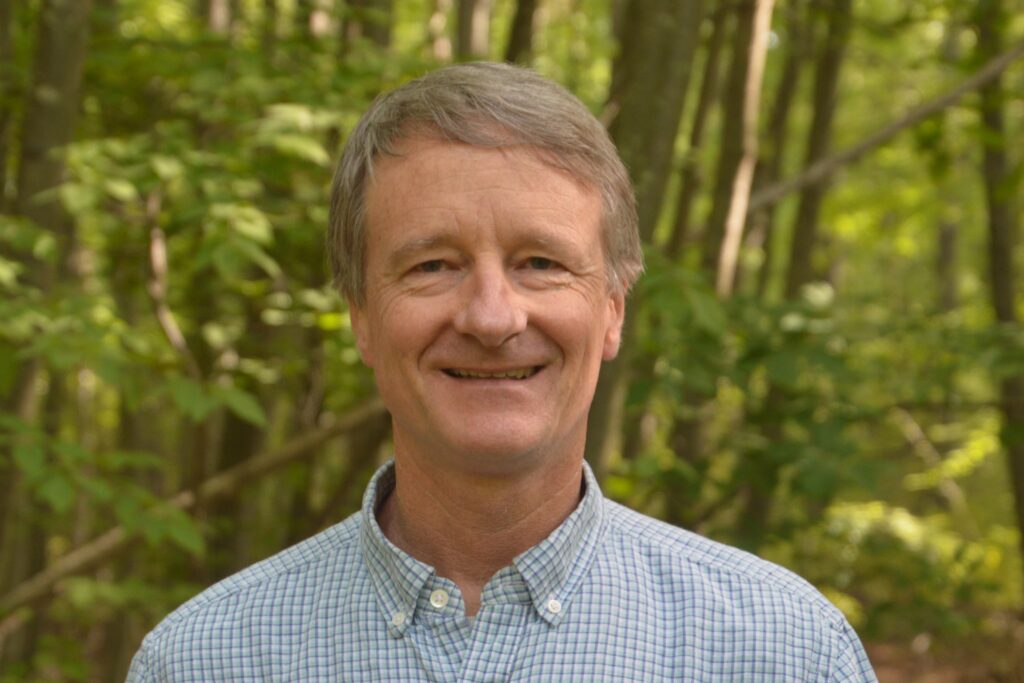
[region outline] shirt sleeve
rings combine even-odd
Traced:
[[[834,627],[835,633],[835,638],[830,668],[829,683],[878,683],[877,678],[861,642],[849,624],[844,620],[841,626]]]
[[[149,674],[148,659],[148,653],[144,642],[132,659],[125,683],[151,683],[152,679]]]

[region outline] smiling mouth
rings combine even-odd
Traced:
[[[449,376],[460,379],[505,379],[522,380],[527,379],[537,374],[542,368],[542,366],[534,366],[530,367],[520,368],[493,372],[486,372],[449,368],[442,370]]]

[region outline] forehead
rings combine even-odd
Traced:
[[[486,213],[487,219],[501,223],[552,220],[555,225],[566,222],[592,223],[600,221],[600,196],[593,188],[552,163],[543,151],[531,146],[484,147],[426,137],[412,137],[399,140],[392,153],[376,158],[366,197],[366,223],[372,236],[373,226],[404,220],[409,228],[440,219],[457,217],[464,220],[472,212]]]
[[[484,172],[514,176],[525,166],[556,173],[585,193],[593,188],[590,179],[572,172],[568,163],[558,157],[556,153],[530,144],[510,142],[506,144],[475,144],[446,138],[442,132],[415,130],[391,144],[387,151],[374,157],[368,184],[370,190],[382,183],[386,183],[399,172],[406,175],[425,174],[427,180],[431,171],[444,170],[451,171],[453,164],[458,166],[458,170],[468,170],[474,175]],[[494,141],[502,139],[495,135]]]

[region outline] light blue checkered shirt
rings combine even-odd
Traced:
[[[129,670],[129,682],[302,681],[859,681],[876,680],[858,638],[840,612],[804,580],[773,564],[647,517],[604,499],[589,468],[585,468],[586,493],[575,511],[548,538],[516,558],[486,584],[476,619],[467,621],[458,586],[388,542],[374,519],[375,502],[394,486],[394,470],[389,464],[375,474],[364,497],[362,511],[328,530],[220,582],[178,608],[146,637]]]

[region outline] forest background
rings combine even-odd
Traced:
[[[329,283],[323,248],[331,168],[349,131],[375,94],[446,62],[484,58],[528,64],[574,91],[608,125],[636,184],[648,271],[631,297],[624,350],[604,371],[593,410],[587,454],[610,496],[660,518],[753,551],[792,568],[820,587],[857,626],[884,680],[1024,680],[1021,530],[1024,526],[1024,340],[1019,233],[1024,111],[1024,6],[1012,0],[0,0],[0,643],[0,681],[119,681],[144,633],[179,603],[217,579],[334,523],[356,509],[366,479],[388,452],[388,421],[354,347],[345,306]]]

